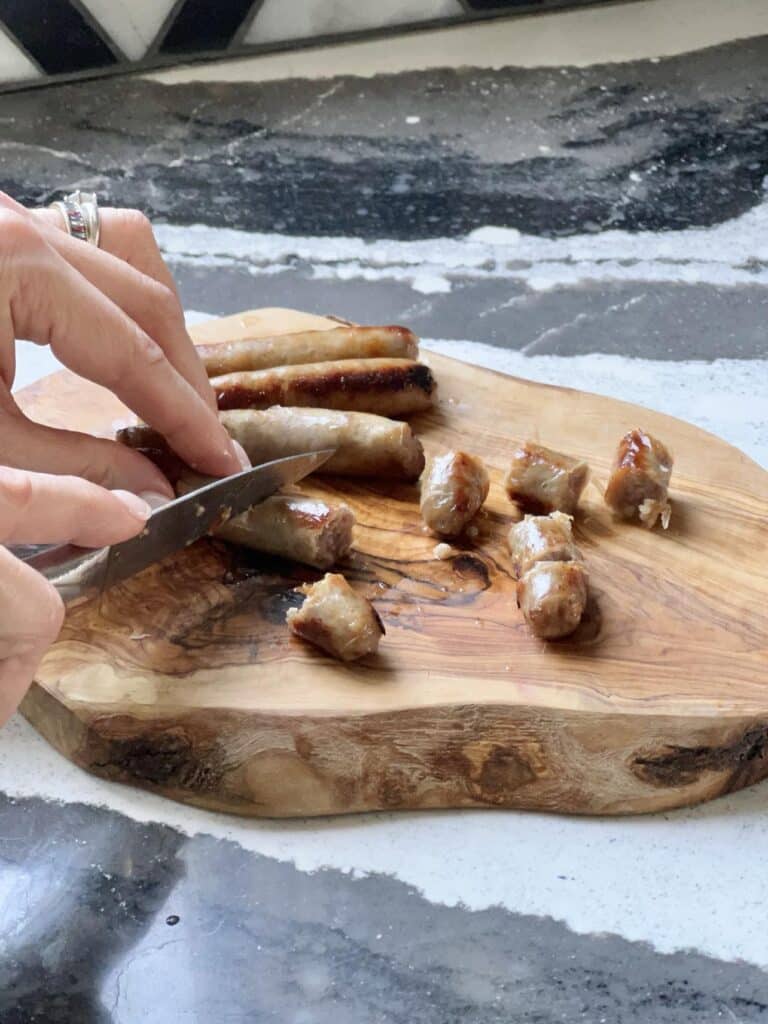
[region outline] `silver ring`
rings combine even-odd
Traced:
[[[98,247],[100,239],[100,218],[96,193],[77,190],[50,204],[52,208],[57,209],[63,216],[68,235]]]

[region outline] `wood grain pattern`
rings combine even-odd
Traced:
[[[344,498],[358,516],[354,552],[342,569],[355,586],[374,600],[388,630],[377,656],[352,666],[335,663],[291,637],[283,621],[296,584],[318,577],[311,571],[206,540],[108,593],[99,602],[73,610],[22,708],[28,718],[54,745],[79,765],[110,779],[133,783],[189,803],[251,815],[310,815],[375,809],[471,806],[536,808],[575,813],[631,813],[689,804],[750,784],[768,773],[768,474],[726,443],[678,420],[606,398],[514,379],[427,354],[440,385],[438,405],[412,421],[430,453],[458,445],[484,457],[493,479],[477,539],[444,562],[432,557],[436,541],[420,526],[416,487],[336,478],[306,485],[307,492]],[[512,516],[501,484],[512,443],[529,436],[589,462],[593,476],[574,527],[589,568],[592,600],[575,636],[549,646],[531,636],[516,607],[506,535]],[[675,453],[672,524],[666,534],[612,521],[601,497],[618,437],[637,424],[663,439]],[[131,418],[107,392],[60,373],[23,392],[19,400],[35,419],[109,435]],[[330,321],[284,310],[264,310],[196,327],[199,342],[322,327]]]

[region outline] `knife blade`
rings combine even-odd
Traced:
[[[68,544],[54,546],[24,560],[51,581],[67,604],[95,596],[201,538],[212,529],[275,493],[283,486],[297,482],[321,466],[334,453],[331,449],[286,457],[248,469],[238,474],[215,480],[153,511],[143,531],[137,536],[121,543],[99,549],[88,549]]]

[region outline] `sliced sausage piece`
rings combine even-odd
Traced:
[[[217,344],[202,345],[196,348],[210,377],[235,372],[257,370],[286,365],[331,361],[353,358],[372,358],[391,357],[413,359],[418,356],[418,339],[409,329],[399,326],[351,326],[309,331],[264,338],[245,338]]]
[[[420,506],[422,518],[428,527],[440,536],[451,537],[457,536],[474,517],[487,497],[489,489],[489,478],[483,462],[479,458],[462,451],[455,451],[432,459],[422,481]]]
[[[519,578],[538,561],[580,561],[583,556],[573,541],[571,517],[561,512],[555,512],[547,516],[536,516],[526,515],[522,521],[514,524],[510,529],[508,539],[515,575]]]
[[[370,476],[411,481],[418,478],[424,467],[423,448],[407,423],[369,414],[332,410],[275,406],[265,410],[230,410],[220,413],[221,421],[231,436],[243,446],[254,465],[307,451],[335,448],[337,452],[321,467],[321,472],[351,476]],[[117,433],[118,440],[146,454],[170,475],[179,461],[160,434],[144,425],[125,428]]]
[[[527,440],[515,450],[505,483],[508,496],[524,511],[536,514],[546,514],[556,510],[573,515],[589,475],[589,467],[585,463]]]
[[[650,530],[660,518],[664,530],[668,527],[671,516],[671,505],[668,498],[668,490],[673,464],[673,457],[664,444],[643,430],[636,428],[625,435],[620,441],[613,469],[605,494],[605,501],[615,514],[624,519],[638,518]]]
[[[221,524],[211,531],[213,535],[228,542],[299,562],[321,569],[329,568],[348,554],[351,547],[355,518],[350,508],[345,504],[333,505],[309,497],[278,494],[268,498],[245,512]],[[211,478],[197,475],[187,469],[174,485],[178,495],[186,494],[209,482]]]
[[[211,379],[220,409],[248,408],[263,409],[276,405],[285,406],[316,407],[374,413],[387,416],[404,416],[431,408],[437,386],[427,365],[405,359],[387,358],[383,359],[354,359],[283,366],[259,371],[245,371],[218,376]]]
[[[583,563],[576,561],[538,561],[518,581],[517,589],[518,603],[527,622],[535,635],[544,639],[554,639],[568,635],[576,629],[582,617],[587,601],[587,573]]]
[[[353,512],[346,504],[330,505],[322,501],[301,496],[274,495],[214,530],[214,535],[231,543],[296,561],[320,569],[328,569],[346,556],[350,551],[355,520]]]
[[[382,621],[370,601],[355,592],[342,575],[328,573],[320,581],[297,588],[306,596],[301,608],[288,610],[287,620],[292,631],[298,636],[318,646],[334,657],[344,661],[352,661],[375,652],[382,636],[385,632]]]
[[[508,537],[517,584],[518,603],[528,624],[536,636],[549,640],[568,635],[576,629],[584,611],[587,599],[587,572],[583,564],[581,553],[573,541],[571,517],[558,511],[546,516],[528,516],[511,527]]]

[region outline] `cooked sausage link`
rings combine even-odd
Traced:
[[[329,408],[396,416],[404,416],[431,408],[436,388],[434,378],[428,367],[411,359],[352,359],[285,366],[257,371],[245,371],[218,376],[211,379],[220,409],[250,408],[263,409],[274,405]]]
[[[292,631],[298,636],[318,646],[334,657],[346,661],[352,661],[375,652],[385,630],[380,618],[370,601],[355,592],[342,575],[329,573],[316,583],[303,586],[297,589],[306,596],[301,608],[288,610],[287,620]]]
[[[424,466],[423,448],[407,423],[367,413],[333,410],[276,406],[266,410],[231,410],[220,413],[221,421],[232,437],[242,444],[254,465],[277,458],[312,450],[335,448],[335,453],[322,468],[322,472],[354,476],[371,476],[409,480],[417,479]]]
[[[440,536],[451,537],[457,536],[474,517],[487,497],[489,489],[489,477],[483,462],[477,457],[462,451],[457,451],[432,459],[422,481],[420,506],[422,518],[428,527]]]
[[[350,551],[355,520],[352,510],[345,504],[331,505],[321,501],[305,497],[286,495],[274,495],[215,529],[214,535],[228,542],[309,565],[319,569],[328,569],[346,556]]]
[[[278,494],[268,498],[244,512],[211,530],[213,535],[228,542],[323,569],[329,568],[348,554],[351,548],[355,518],[350,508],[345,504],[333,505],[309,497]],[[186,471],[175,484],[177,495],[187,494],[210,482],[210,478]]]
[[[587,601],[587,574],[583,563],[575,561],[541,561],[535,563],[518,581],[517,589],[518,603],[527,622],[535,635],[544,639],[554,639],[568,635],[576,629],[582,617]]]
[[[671,516],[671,505],[668,498],[668,490],[673,464],[673,457],[664,444],[643,430],[636,428],[625,435],[620,441],[613,469],[605,494],[605,501],[615,514],[624,519],[638,518],[650,530],[660,518],[664,529],[668,527]]]
[[[508,538],[515,574],[518,580],[517,589],[518,604],[528,624],[536,636],[546,639],[552,639],[568,635],[576,629],[584,611],[587,599],[587,572],[583,564],[581,553],[573,541],[571,517],[558,511],[546,516],[528,516],[511,527]]]
[[[505,484],[509,498],[520,506],[523,511],[538,514],[546,514],[556,510],[573,515],[589,475],[589,468],[585,463],[527,440],[514,451]]]
[[[210,377],[236,372],[259,370],[279,366],[331,361],[353,358],[372,358],[391,357],[413,359],[418,356],[418,339],[409,329],[399,326],[352,326],[302,332],[263,338],[244,338],[216,344],[201,345],[196,348]]]
[[[265,410],[230,410],[220,413],[220,419],[230,435],[242,445],[254,465],[307,451],[335,448],[335,454],[321,467],[321,472],[352,476],[371,476],[408,480],[416,480],[424,468],[424,451],[407,423],[370,414],[332,410],[275,406]],[[146,454],[163,468],[170,479],[178,475],[180,463],[160,434],[145,425],[119,430],[117,440]]]
[[[526,515],[522,521],[514,524],[509,530],[508,541],[511,552],[515,574],[518,578],[538,561],[581,561],[582,555],[572,538],[572,518],[564,513],[555,512],[547,516],[536,516]]]

